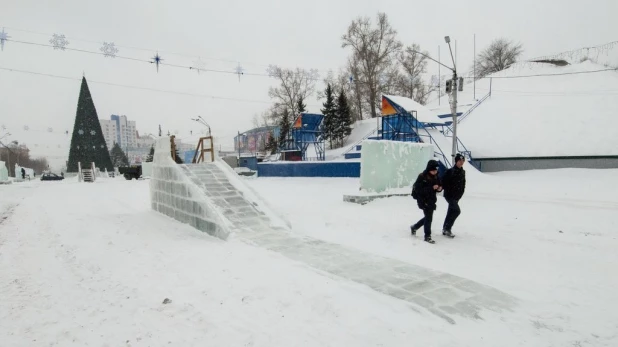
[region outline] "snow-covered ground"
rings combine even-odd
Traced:
[[[0,346],[463,346],[615,346],[618,342],[618,315],[613,308],[618,303],[617,248],[614,221],[618,205],[618,188],[613,184],[618,170],[568,170],[483,174],[468,169],[469,189],[461,204],[463,213],[453,229],[459,235],[452,240],[436,235],[437,243],[432,246],[409,236],[409,225],[421,216],[410,197],[379,200],[363,206],[342,202],[342,194],[358,190],[358,179],[246,178],[246,182],[292,223],[292,231],[460,276],[492,286],[522,300],[508,324],[488,313],[483,320],[458,319],[453,325],[404,301],[377,292],[365,286],[327,276],[306,265],[233,238],[226,242],[213,238],[150,210],[148,181],[102,179],[94,183],[29,181],[0,187]],[[435,219],[434,232],[438,232],[446,207],[441,199]]]
[[[410,197],[396,197],[376,201],[363,206],[342,202],[341,195],[358,190],[358,179],[261,178],[247,181],[292,221],[293,231],[471,279],[494,287],[522,299],[530,314],[530,323],[537,331],[537,337],[523,345],[600,346],[618,344],[618,315],[614,308],[618,302],[618,274],[616,270],[618,241],[614,225],[618,207],[618,189],[615,184],[618,170],[591,170],[565,169],[542,171],[516,172],[486,175],[468,169],[468,191],[461,203],[462,213],[453,230],[459,236],[452,240],[438,236],[447,209],[444,200],[440,199],[433,226],[437,244],[429,247],[419,238],[410,238],[409,226],[422,215]],[[493,345],[508,345],[504,341]]]

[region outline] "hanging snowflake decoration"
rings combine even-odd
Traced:
[[[94,136],[96,133],[96,131],[92,130],[91,130],[90,134]]]
[[[104,42],[102,47],[100,49],[103,53],[105,57],[109,57],[114,58],[118,52],[119,50],[116,48],[115,43],[111,42],[110,43]]]
[[[157,71],[158,73],[159,65],[160,65],[162,60],[163,60],[159,55],[157,51],[157,54],[151,59],[154,59],[150,62],[156,64]]]
[[[0,50],[3,51],[4,46],[5,42],[6,40],[7,42],[10,37],[4,30],[4,28],[3,27],[2,32],[0,32]]]
[[[84,133],[84,132],[81,128],[78,132],[79,135],[83,135]]]
[[[238,76],[239,82],[240,80],[240,76],[244,74],[244,70],[240,64],[239,62],[236,68],[235,67],[235,72]]]
[[[198,74],[205,69],[206,63],[200,58],[202,57],[198,57],[198,58],[195,62],[194,60],[194,65],[189,68],[195,70],[199,73]]]
[[[29,130],[29,126],[25,125],[27,126],[24,126],[24,130],[28,131]]]
[[[47,131],[51,133],[52,131],[53,133],[53,128],[49,127],[48,126]]]
[[[66,46],[70,43],[66,39],[65,35],[63,33],[62,35],[58,34],[53,34],[52,38],[49,42],[52,44],[54,49],[55,49],[65,50]]]
[[[80,146],[78,144],[77,149],[80,149]]]
[[[100,148],[102,148],[103,150],[104,146],[103,143],[102,145],[101,143]]]

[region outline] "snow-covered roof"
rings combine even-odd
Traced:
[[[401,96],[389,95],[383,95],[386,97],[396,103],[407,111],[416,111],[416,117],[418,121],[425,123],[442,122],[435,113],[425,106],[409,98]]]

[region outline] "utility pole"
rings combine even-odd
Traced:
[[[453,76],[451,80],[446,80],[446,94],[452,94],[451,106],[453,130],[452,157],[452,161],[454,165],[454,159],[457,153],[457,91],[463,91],[463,78],[458,78],[457,74],[455,61],[451,47],[450,42],[450,37],[445,35],[445,40],[449,47],[449,49],[453,63],[453,68],[446,65],[424,53],[417,51],[412,51],[426,57],[431,60],[438,63],[438,64],[447,68],[453,72]]]
[[[453,122],[452,124],[453,132],[452,155],[452,165],[455,165],[454,160],[457,153],[457,94],[459,87],[463,87],[464,85],[458,86],[458,79],[456,69],[456,65],[450,43],[450,37],[445,35],[445,40],[449,47],[450,52],[453,63],[453,67],[452,89],[452,101],[451,106]]]

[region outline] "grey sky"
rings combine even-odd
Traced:
[[[138,1],[117,0],[101,1],[67,0],[62,1],[0,0],[0,24],[14,40],[47,43],[53,33],[64,33],[70,42],[69,47],[98,51],[103,40],[119,45],[151,49],[146,51],[120,48],[119,55],[150,59],[158,49],[165,63],[192,65],[196,58],[175,55],[170,53],[181,53],[196,57],[200,55],[206,63],[206,68],[233,71],[238,61],[249,73],[265,73],[267,64],[278,64],[289,67],[317,68],[323,74],[342,65],[348,52],[340,47],[340,38],[351,20],[360,15],[374,17],[378,10],[386,12],[404,44],[418,43],[435,57],[438,45],[442,47],[442,60],[447,60],[448,49],[443,38],[446,34],[456,41],[459,70],[467,70],[472,62],[474,33],[478,51],[496,37],[503,36],[523,43],[526,58],[554,53],[618,40],[618,25],[614,17],[618,10],[618,0],[580,1],[506,1],[486,0],[464,1],[359,1],[355,0],[273,1],[218,1],[160,0]],[[93,83],[89,84],[100,118],[108,119],[110,114],[124,114],[136,121],[140,132],[156,133],[159,123],[166,129],[186,135],[190,129],[199,129],[199,125],[188,119],[199,114],[203,116],[228,146],[235,131],[250,129],[252,115],[268,108],[268,88],[274,81],[266,77],[244,76],[240,80],[233,74],[201,73],[161,65],[158,73],[153,65],[81,53],[7,42],[0,56],[0,67],[19,69],[80,78],[84,71],[88,80],[240,99],[258,100],[264,103],[225,101],[129,89]],[[56,130],[72,130],[80,81],[28,75],[0,70],[0,121],[14,134],[13,139],[32,144],[43,140],[34,130],[52,127]],[[316,100],[308,100],[310,111],[319,111]],[[22,32],[12,28],[39,32],[47,35]],[[431,73],[437,73],[437,65],[430,64]],[[33,129],[28,133],[22,131],[24,124]]]

